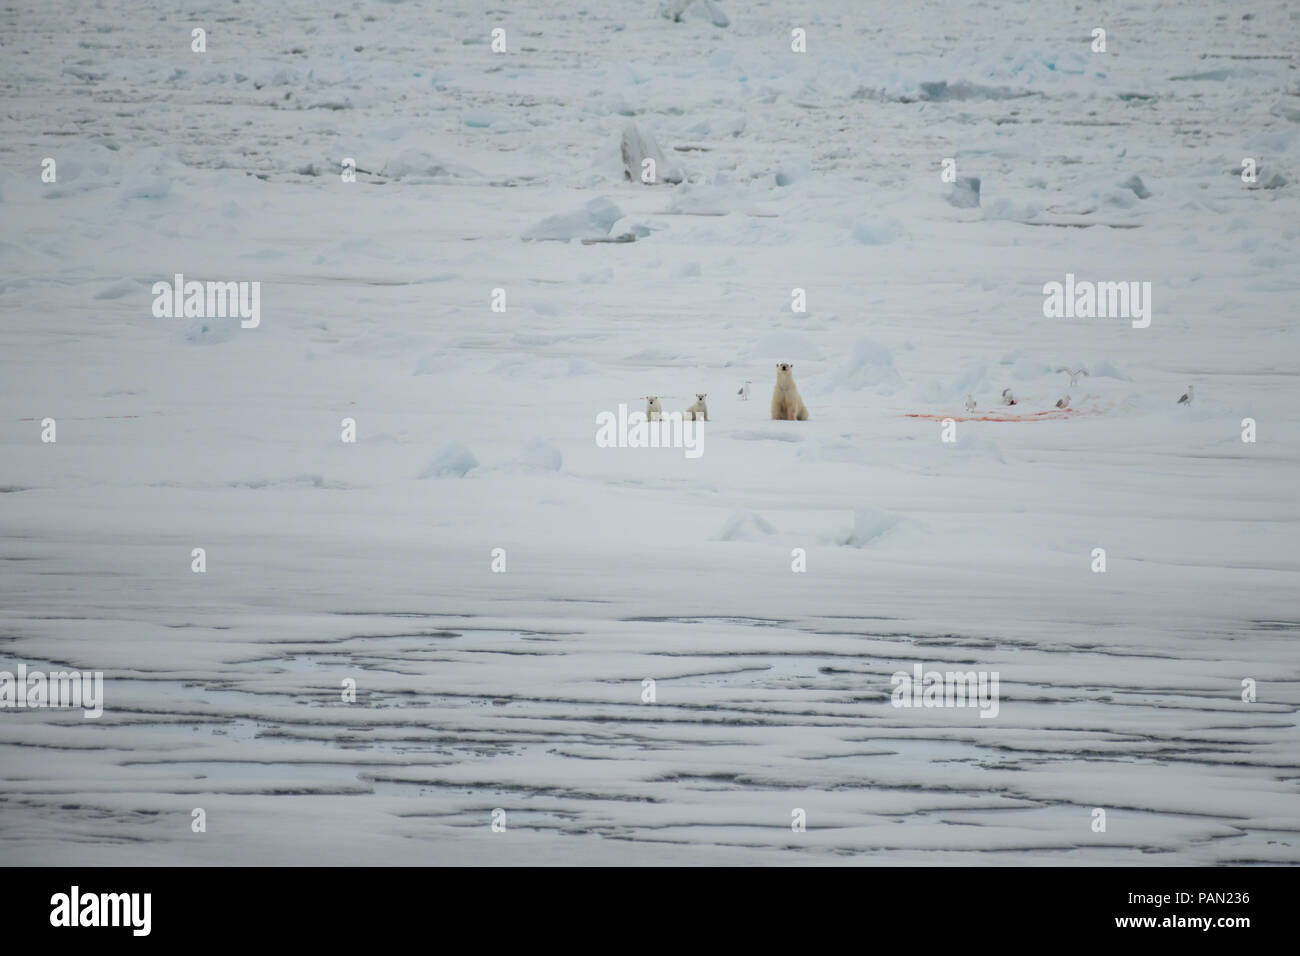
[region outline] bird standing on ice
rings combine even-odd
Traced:
[[[1193,399],[1193,386],[1189,384],[1186,393],[1181,396],[1177,403],[1177,404],[1190,406]]]
[[[1087,369],[1082,367],[1074,370],[1069,369],[1066,367],[1061,367],[1055,370],[1058,373],[1067,373],[1070,377],[1069,384],[1072,386],[1077,385],[1080,376],[1089,376]]]
[[[1068,408],[1071,398],[1069,393],[1057,401],[1056,406],[1059,409],[1064,409]]]
[[[974,411],[977,404],[972,395],[968,393],[968,396],[965,403],[965,407],[968,413]]]
[[[750,385],[752,384],[752,380],[746,380],[738,391],[738,395],[746,402],[749,398]]]
[[[1002,403],[1009,406],[1017,404],[1017,401],[1010,388],[1002,390]]]

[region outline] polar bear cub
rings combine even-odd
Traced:
[[[771,404],[771,420],[808,420],[808,411],[792,377],[792,363],[777,363],[777,377]]]
[[[708,417],[707,406],[705,401],[707,393],[696,393],[696,402],[685,411],[683,416],[685,420],[699,420],[708,421]]]
[[[648,421],[661,421],[663,414],[661,403],[657,396],[646,396],[647,404],[646,416]]]

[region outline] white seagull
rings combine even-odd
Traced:
[[[972,413],[975,409],[977,404],[972,395],[968,394],[968,396],[965,405],[967,411]]]
[[[1011,390],[1008,388],[1003,390],[1002,395],[1002,400],[1003,404],[1008,406],[1017,404],[1017,400]]]
[[[1189,384],[1186,393],[1181,396],[1177,403],[1177,404],[1182,405],[1184,404],[1190,406],[1194,397],[1193,392],[1193,386]]]
[[[1056,373],[1067,373],[1070,377],[1069,384],[1072,386],[1077,385],[1080,376],[1088,376],[1089,374],[1086,368],[1082,367],[1072,370],[1066,367],[1062,367],[1055,369]]]
[[[1056,407],[1060,409],[1064,409],[1068,408],[1071,398],[1069,394],[1067,394],[1056,403]]]
[[[739,389],[737,394],[741,396],[742,400],[748,400],[749,396],[749,387],[752,383],[752,380],[746,380],[740,389]]]

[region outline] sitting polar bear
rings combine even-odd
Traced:
[[[696,402],[684,412],[684,420],[699,420],[708,421],[708,417],[707,406],[705,400],[707,393],[696,393]]]
[[[792,377],[792,363],[777,363],[777,377],[771,404],[771,420],[808,420],[808,411]]]

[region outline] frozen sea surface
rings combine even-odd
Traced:
[[[656,3],[562,3],[222,4],[202,16],[142,2],[59,8],[23,0],[0,14],[0,669],[103,671],[106,711],[0,710],[0,863],[1212,864],[1300,862],[1300,501],[1300,333],[1295,325],[1300,227],[1300,11],[1287,2],[1086,4],[722,4],[730,25],[659,18]],[[704,451],[597,448],[595,416],[654,393],[677,411],[708,392]],[[173,277],[261,283],[261,321],[154,318],[151,286]],[[1043,284],[1079,279],[1152,283],[1150,328],[1119,318],[1044,319]],[[998,672],[999,710],[891,707],[891,674],[924,670]],[[689,181],[651,186],[624,181],[619,139],[630,121],[654,138]],[[967,393],[989,412],[1009,386],[1031,416],[1069,392],[1075,412],[1023,422],[960,421],[952,444],[930,416],[963,418]],[[775,362],[792,361],[810,421],[767,420]],[[980,183],[978,208],[951,204],[943,159]],[[792,28],[807,30],[807,53],[790,52]],[[1055,368],[1089,368],[1076,386]]]

